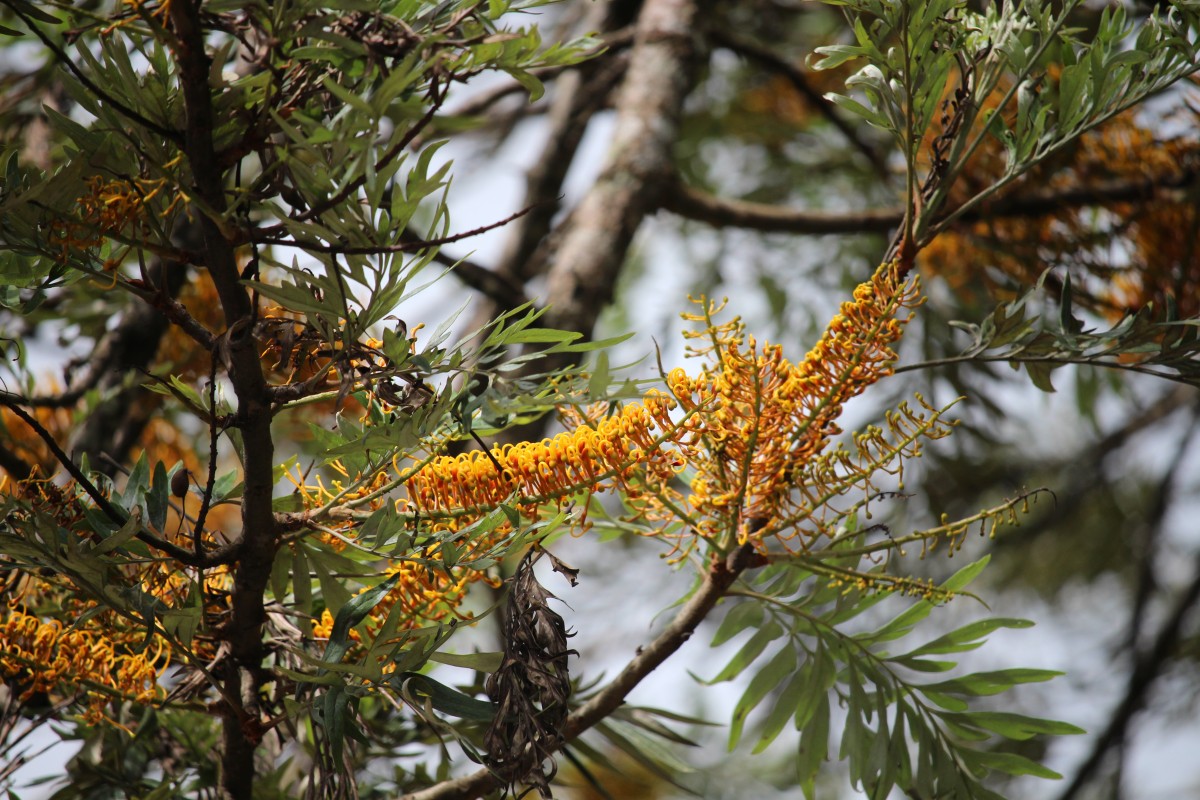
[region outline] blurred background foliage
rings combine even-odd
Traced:
[[[1085,136],[938,236],[917,262],[929,297],[903,346],[901,375],[851,412],[867,420],[919,389],[941,404],[963,394],[958,434],[930,449],[887,510],[896,529],[905,519],[964,515],[1033,487],[1052,490],[1021,524],[992,540],[968,542],[970,560],[990,551],[994,561],[975,589],[996,611],[1040,620],[1040,630],[1016,640],[1023,662],[1069,671],[1067,680],[1030,688],[1009,702],[1090,730],[1048,755],[1063,782],[1010,788],[1015,797],[1146,799],[1200,793],[1200,766],[1179,754],[1200,747],[1193,698],[1200,697],[1200,527],[1199,395],[1194,384],[1140,375],[1116,365],[1014,370],[1005,360],[958,359],[977,333],[953,323],[981,326],[1003,305],[1021,300],[1028,311],[1103,331],[1135,312],[1186,318],[1199,313],[1200,92],[1189,79]],[[728,296],[754,335],[800,350],[818,334],[845,291],[872,274],[903,212],[903,167],[885,136],[823,98],[841,88],[854,67],[810,70],[813,49],[849,40],[845,17],[833,6],[791,0],[743,0],[706,6],[696,36],[702,41],[661,210],[646,221],[628,253],[595,336],[639,332],[612,355],[614,363],[641,358],[657,343],[667,366],[680,360],[677,314],[687,293]],[[601,157],[640,2],[617,0],[540,8],[537,19],[546,40],[595,32],[609,47],[580,66],[545,70],[546,96],[532,104],[504,78],[486,88],[456,87],[426,140],[452,135],[454,156],[470,190],[449,195],[454,218],[503,217],[492,197],[535,211],[469,252],[470,242],[443,249],[448,262],[465,256],[538,297],[554,233]],[[193,378],[204,375],[207,355],[177,329],[155,333],[139,327],[152,353],[119,346],[98,390],[109,392],[105,417],[93,406],[39,408],[36,417],[61,441],[116,458],[138,449],[198,472],[204,432],[183,419],[163,418],[141,378],[150,356]],[[646,765],[610,740],[587,758],[562,763],[563,795],[579,798],[666,798],[690,790],[707,799],[795,797],[790,749],[780,746],[750,763],[742,749],[718,759],[710,747],[688,775]],[[150,759],[163,764],[214,744],[190,739],[185,718],[144,711],[124,721],[137,735],[96,728],[66,767],[72,782],[56,798],[108,797],[115,782],[134,787]],[[40,359],[65,358],[63,385],[138,302],[76,283],[4,335],[28,342]],[[54,80],[54,57],[28,43],[7,48],[0,63],[0,130],[32,160],[49,167],[61,155],[39,111],[44,105],[70,116],[73,102]],[[661,609],[677,587],[664,589],[654,547],[630,537],[609,550],[580,540],[568,560],[587,560],[593,585],[638,586],[648,594],[626,602]],[[601,663],[638,618],[571,597],[583,660]],[[381,754],[412,744],[418,734],[367,702],[361,709]],[[951,193],[951,205],[996,177],[1004,154],[992,139]],[[199,319],[217,324],[214,287],[202,276],[179,288],[179,300]],[[486,192],[497,153],[516,154],[523,189]],[[53,461],[37,441],[8,437],[6,470]],[[723,721],[727,713],[694,694],[688,677],[677,674],[666,694],[684,698],[696,716]],[[379,778],[362,786],[362,797],[390,797],[389,766],[366,756],[362,766]],[[1099,25],[1100,3],[1079,8],[1073,21],[1083,39]],[[960,564],[932,558],[910,568],[942,581]],[[852,796],[832,769],[822,775],[819,796]],[[213,776],[182,773],[176,790],[203,793]],[[287,433],[298,454],[313,446],[305,427]],[[697,726],[688,737],[724,742],[725,731]],[[706,678],[717,670],[702,654],[692,668]],[[1033,738],[1022,753],[1040,759],[1045,742]],[[493,313],[496,296],[479,300],[478,317]],[[416,320],[425,308],[400,313]]]

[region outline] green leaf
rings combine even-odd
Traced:
[[[828,758],[828,750],[830,726],[830,709],[828,695],[822,691],[820,698],[808,723],[801,729],[801,733],[796,763],[797,775],[807,797],[811,800],[814,796],[812,789],[813,779]]]
[[[273,599],[281,603],[285,600],[291,574],[290,570],[294,561],[293,556],[286,547],[281,547],[276,552],[269,580]]]
[[[967,696],[988,696],[998,694],[1018,684],[1048,681],[1063,674],[1057,671],[1027,668],[1013,668],[1002,670],[976,673],[925,686],[922,691],[930,690],[947,694]]]
[[[165,528],[169,503],[170,485],[170,479],[163,462],[159,461],[155,465],[152,484],[150,490],[145,493],[146,504],[149,524],[156,530],[162,532]]]
[[[793,717],[797,709],[815,690],[811,682],[811,676],[802,670],[793,673],[780,693],[762,725],[762,731],[758,740],[752,750],[752,754],[760,753],[768,747]]]
[[[443,713],[470,721],[489,722],[495,717],[496,709],[491,702],[480,700],[443,684],[426,675],[408,672],[391,679],[394,685],[399,685],[405,694],[418,700],[418,704],[423,704],[423,699],[428,699],[433,708]]]
[[[902,658],[912,658],[929,655],[964,652],[976,649],[984,643],[984,637],[1001,628],[1018,629],[1033,627],[1033,623],[1026,620],[1010,618],[996,618],[977,621],[942,636],[905,654]]]
[[[323,661],[334,663],[339,662],[349,648],[349,635],[350,629],[362,622],[375,607],[394,587],[400,578],[402,573],[397,572],[375,586],[356,595],[342,605],[335,617],[328,644],[322,657]]]
[[[802,671],[808,675],[806,685],[808,690],[796,705],[793,715],[793,725],[798,730],[803,730],[818,711],[821,705],[828,703],[828,691],[836,684],[837,674],[837,666],[832,656],[822,643],[818,643],[817,649],[811,654]]]
[[[498,670],[503,660],[503,652],[491,652],[464,654],[459,654],[435,652],[429,655],[430,660],[447,665],[480,671],[486,673],[493,673]]]
[[[930,602],[921,600],[914,603],[902,612],[879,628],[874,631],[862,634],[856,634],[854,638],[860,642],[873,644],[891,641],[908,635],[917,624],[929,616],[936,605]]]
[[[1038,735],[1077,735],[1085,733],[1083,729],[1065,722],[1036,718],[1009,712],[974,711],[955,715],[944,715],[944,719],[953,718],[961,722],[983,728],[1007,739],[1018,741],[1023,741]]]
[[[989,563],[991,556],[985,556],[979,560],[971,563],[961,568],[942,584],[941,588],[953,592],[962,591],[979,576]]]
[[[887,118],[857,101],[847,96],[835,93],[827,93],[824,98],[862,118],[870,124],[887,131],[894,131],[894,127]]]
[[[610,382],[609,358],[607,352],[601,351],[597,357],[590,376],[588,385],[589,397],[594,401],[604,399],[607,395],[608,386]]]
[[[92,547],[87,553],[94,556],[105,554],[120,547],[137,535],[141,528],[141,508],[135,506],[124,525],[116,532],[106,537]]]
[[[313,612],[312,593],[312,581],[304,546],[302,543],[294,546],[292,561],[292,582],[297,610],[311,616]]]
[[[739,742],[747,717],[759,704],[771,692],[788,676],[796,670],[797,662],[797,652],[789,641],[755,674],[733,711],[728,747],[731,751]]]
[[[503,344],[546,344],[566,342],[571,342],[582,337],[580,333],[544,328],[531,327],[526,329],[506,331],[503,337]]]
[[[683,789],[677,781],[678,775],[694,771],[694,767],[681,759],[659,739],[645,734],[635,726],[616,718],[611,717],[596,726],[596,730],[627,755],[659,777]]]
[[[1062,779],[1060,774],[1024,756],[1014,753],[963,749],[958,754],[969,767],[998,771],[1011,776],[1028,775],[1051,780]]]
[[[23,0],[6,0],[5,4],[14,10],[39,22],[51,25],[56,25],[63,24],[61,20],[40,9],[36,6]]]
[[[835,68],[848,61],[864,56],[865,52],[863,48],[850,45],[830,45],[814,48],[813,53],[822,56],[819,60],[810,58],[810,68],[814,70],[826,70]]]
[[[336,565],[331,570],[331,564],[336,564],[336,555],[328,549],[316,548],[311,548],[308,553],[313,570],[317,574],[318,583],[325,606],[331,613],[336,615],[351,598],[350,593],[340,578],[334,575]]]
[[[717,683],[730,680],[738,675],[744,670],[759,656],[769,643],[776,639],[784,633],[783,629],[775,620],[770,620],[753,635],[718,674],[705,682],[711,685]]]
[[[150,480],[150,473],[147,453],[143,449],[128,476],[125,488],[121,495],[120,502],[126,509],[131,508],[142,495]]]
[[[526,70],[510,68],[506,70],[529,94],[529,101],[532,103],[540,99],[544,94],[545,89],[543,83],[535,76]]]
[[[1056,391],[1051,379],[1051,373],[1060,365],[1043,361],[1036,361],[1031,360],[1023,362],[1027,372],[1033,384],[1042,391],[1048,393],[1053,393]]]
[[[765,616],[764,610],[760,602],[742,601],[734,605],[725,615],[712,639],[711,646],[715,647],[723,644],[734,636],[747,628],[760,626]]]

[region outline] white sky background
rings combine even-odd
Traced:
[[[923,638],[935,637],[934,625],[957,625],[987,615],[1025,617],[1039,622],[1033,630],[996,632],[982,649],[962,657],[973,670],[1017,666],[1064,670],[1067,677],[1015,693],[1013,703],[1026,711],[1072,722],[1090,730],[1101,728],[1124,689],[1124,668],[1114,672],[1111,654],[1116,640],[1125,633],[1127,611],[1120,587],[1111,582],[1067,588],[1053,606],[1023,594],[988,595],[991,612],[963,599],[934,614]],[[581,571],[579,587],[571,588],[555,574],[545,574],[543,583],[569,606],[561,611],[578,634],[571,643],[580,653],[571,670],[587,677],[614,674],[671,614],[661,612],[686,590],[691,578],[684,572],[672,572],[656,555],[652,544],[627,549],[618,545],[598,546],[587,539],[564,540],[553,550]],[[516,210],[524,189],[523,171],[541,152],[542,120],[526,121],[493,157],[472,158],[474,144],[469,137],[446,145],[434,161],[455,160],[450,200],[452,231],[468,230],[497,221]],[[664,328],[676,330],[695,272],[671,226],[650,219],[644,227],[637,246],[648,267],[622,299],[631,305],[624,318],[638,321],[636,336],[621,347],[614,363],[648,356],[640,373],[650,374],[656,338]],[[1183,713],[1170,724],[1156,714],[1153,729],[1135,723],[1132,753],[1124,783],[1129,800],[1195,796],[1200,790],[1200,766],[1193,755],[1200,749],[1200,721]],[[700,687],[686,675],[712,676],[745,639],[743,635],[717,651],[709,649],[710,625],[634,692],[629,701],[691,713],[725,724],[745,683]],[[1065,370],[1055,373],[1059,394],[1045,395],[1028,386],[1005,390],[999,401],[1016,412],[1003,439],[1032,441],[1050,454],[1083,436]],[[1200,518],[1200,453],[1192,452],[1180,473],[1178,499],[1166,530],[1169,553],[1195,551],[1200,539],[1195,520]],[[567,182],[564,208],[569,208],[587,188],[604,159],[612,113],[606,112],[592,122]],[[449,276],[395,313],[411,325],[422,321],[435,328],[444,309],[458,307],[469,291]],[[732,294],[732,309],[750,320],[765,319],[766,304],[748,270],[725,269],[726,285],[711,288],[714,295]],[[507,233],[502,229],[447,247],[447,251],[490,266]],[[1172,449],[1173,441],[1145,440],[1125,450],[1130,468],[1161,470]],[[803,296],[813,286],[803,273],[822,249],[817,240],[773,238],[772,242],[790,242],[798,267],[789,293]],[[1057,740],[1048,765],[1068,775],[1090,747],[1089,736]],[[74,745],[55,748],[21,772],[24,778],[60,773]],[[65,352],[42,338],[29,344],[34,371],[62,361]],[[1025,781],[1016,797],[1053,798],[1063,787],[1055,782]],[[722,752],[728,730],[722,726],[705,739],[710,751],[694,755],[707,763]],[[799,797],[750,782],[741,798]],[[745,758],[756,737],[749,732],[737,770],[749,781],[754,764]],[[1129,411],[1115,401],[1101,411],[1102,421],[1112,425]],[[836,309],[837,297],[830,297],[823,307],[812,309],[820,326]],[[791,744],[786,733],[764,757],[784,757]],[[798,359],[812,342],[786,341],[790,356]],[[678,341],[659,340],[669,361],[679,357]],[[1158,698],[1180,689],[1176,682],[1165,678],[1158,683]],[[969,542],[961,557],[973,561],[983,550]],[[1179,580],[1187,580],[1190,561],[1180,561]],[[20,795],[36,800],[50,791],[31,790]],[[742,261],[756,254],[739,244]],[[1151,383],[1146,395],[1166,387]]]

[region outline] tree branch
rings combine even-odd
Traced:
[[[643,217],[660,207],[673,167],[673,149],[678,135],[684,100],[693,85],[695,69],[702,43],[697,36],[699,9],[694,0],[648,0],[641,7],[628,69],[617,99],[617,114],[611,139],[609,159],[591,189],[551,238],[559,244],[547,278],[545,326],[591,334],[599,314],[611,299],[616,278]],[[576,357],[565,354],[542,362],[539,367],[552,370],[569,366]]]
[[[775,205],[718,197],[675,180],[664,195],[662,208],[676,214],[720,228],[735,227],[761,231],[801,234],[817,234],[886,233],[900,224],[904,212],[901,208],[843,212],[812,211],[783,208]]]
[[[522,281],[544,272],[544,259],[533,258],[539,245],[551,231],[552,222],[558,210],[564,181],[588,126],[596,113],[601,109],[625,70],[626,60],[621,57],[611,57],[601,61],[593,62],[560,78],[547,118],[546,145],[526,174],[524,206],[536,206],[536,211],[513,227],[497,265],[497,271]],[[607,7],[598,4],[595,12],[607,18]]]
[[[682,647],[741,574],[747,569],[757,565],[756,555],[751,545],[743,545],[723,561],[714,561],[701,585],[663,631],[649,644],[639,650],[635,656],[610,683],[569,715],[562,730],[563,745],[568,743],[615,711],[637,685]],[[504,782],[485,769],[457,779],[443,782],[429,788],[404,796],[401,800],[474,800],[500,787]]]
[[[224,631],[230,645],[232,658],[223,667],[224,695],[242,703],[222,709],[221,790],[228,800],[251,800],[256,772],[255,752],[260,737],[249,723],[258,721],[263,659],[266,654],[262,636],[266,618],[264,599],[278,543],[278,533],[272,508],[274,455],[271,400],[252,330],[256,310],[242,281],[233,244],[227,237],[225,174],[215,151],[214,136],[216,124],[209,80],[211,60],[206,51],[207,30],[201,17],[200,0],[174,0],[167,9],[177,42],[173,55],[178,68],[187,124],[185,151],[195,183],[195,196],[203,201],[204,260],[215,285],[227,326],[220,345],[229,358],[229,375],[238,403],[234,423],[241,430],[244,489],[240,545],[230,598],[231,615]],[[328,202],[338,203],[358,187],[348,187]]]
[[[813,211],[783,208],[774,205],[717,197],[676,180],[664,195],[663,208],[684,217],[707,223],[715,227],[736,227],[767,232],[808,234],[886,233],[900,224],[904,214],[903,208],[842,212]],[[1194,184],[1198,176],[1195,170],[1183,170],[1170,175],[1138,180],[1115,180],[1064,189],[1009,193],[990,203],[981,204],[957,217],[955,224],[970,223],[985,219],[1036,217],[1059,212],[1066,208],[1090,207],[1113,203],[1148,201],[1158,198],[1165,192],[1177,190]]]

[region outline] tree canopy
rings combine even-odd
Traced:
[[[1197,16],[1189,5],[854,0],[709,4],[688,0],[577,3],[138,0],[73,4],[1,0],[0,331],[6,355],[0,399],[0,749],[0,787],[25,797],[25,765],[43,745],[72,754],[52,797],[396,798],[427,800],[512,795],[741,797],[728,761],[706,769],[712,724],[762,763],[757,780],[813,796],[1001,798],[1060,775],[1045,764],[1052,740],[1084,733],[1067,709],[1008,700],[1061,674],[1020,650],[975,660],[987,637],[1034,624],[988,605],[1002,582],[1054,597],[1074,580],[1119,579],[1129,682],[1061,790],[1064,800],[1105,782],[1121,791],[1120,754],[1158,676],[1193,657],[1200,570],[1180,583],[1163,562],[1197,546],[1166,525],[1181,502],[1197,413],[1200,259],[1195,250]],[[556,597],[655,598],[659,582],[680,592],[633,623],[635,642],[605,657],[575,642],[615,621],[575,615]],[[1069,382],[1073,413],[1091,426],[1076,451],[1042,449],[1029,398]],[[701,694],[735,686],[729,719],[642,702],[637,688],[662,675]],[[1123,446],[1156,437],[1182,441],[1154,480],[1112,465]],[[501,198],[495,181],[510,151],[525,159],[521,197]],[[722,665],[696,668],[689,639],[709,639]]]

